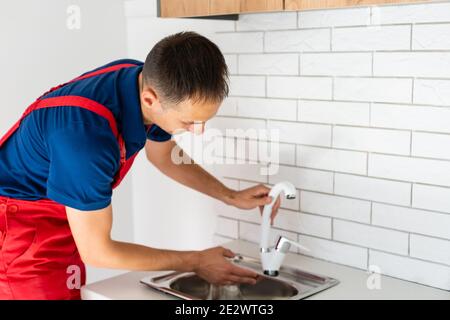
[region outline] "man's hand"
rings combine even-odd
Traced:
[[[197,275],[210,283],[218,285],[227,285],[239,283],[255,284],[258,274],[248,269],[240,268],[230,262],[225,258],[232,258],[236,255],[231,251],[222,247],[216,247],[199,252],[198,264],[194,271]]]
[[[260,184],[250,188],[239,191],[230,191],[230,194],[226,203],[234,206],[238,208],[247,210],[252,209],[259,207],[261,215],[262,214],[264,206],[272,202],[272,197],[268,196],[270,189],[264,185]],[[274,204],[272,208],[271,217],[271,221],[272,225],[280,206],[280,197],[278,197]]]

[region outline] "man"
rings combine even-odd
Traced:
[[[162,250],[129,243],[114,241],[110,236],[112,224],[111,190],[118,185],[130,168],[137,153],[145,147],[148,160],[165,174],[176,181],[226,203],[242,209],[260,208],[271,201],[267,187],[260,185],[241,191],[230,190],[196,164],[174,164],[171,159],[171,151],[176,145],[170,136],[181,130],[194,132],[200,124],[202,132],[205,123],[215,115],[228,92],[227,78],[228,73],[224,58],[217,46],[207,39],[195,33],[185,32],[164,38],[151,50],[144,64],[134,60],[119,60],[87,73],[65,84],[51,89],[30,106],[21,118],[0,141],[0,299],[80,299],[79,286],[73,285],[69,278],[78,273],[81,285],[85,283],[85,263],[98,267],[134,270],[168,270],[193,271],[206,280],[214,284],[254,283],[256,274],[248,270],[239,268],[228,261],[234,254],[229,250],[219,247],[201,251],[180,251]],[[272,216],[276,214],[279,204],[278,198]]]

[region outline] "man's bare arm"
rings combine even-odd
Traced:
[[[149,271],[156,270],[169,270],[195,272],[209,282],[219,284],[241,282],[254,283],[255,273],[235,266],[226,259],[235,256],[231,251],[220,247],[202,251],[177,251],[156,249],[140,245],[130,243],[115,241],[110,236],[112,224],[112,206],[103,209],[94,211],[80,211],[72,208],[66,207],[67,216],[73,236],[82,259],[85,263],[97,267],[131,270]]]
[[[272,200],[268,195],[270,189],[261,184],[244,190],[238,191],[230,189],[192,160],[186,154],[182,155],[188,160],[187,163],[175,164],[171,157],[172,149],[177,146],[175,141],[172,140],[164,142],[156,142],[148,140],[145,147],[148,160],[167,176],[184,185],[221,201],[229,205],[232,205],[241,209],[251,209],[259,207],[261,212],[264,205],[269,204]],[[280,204],[280,199],[278,198],[273,207],[271,216],[272,222],[276,215]]]
[[[176,143],[172,140],[164,142],[155,142],[148,139],[145,148],[148,160],[162,172],[173,179],[182,184],[198,191],[226,203],[230,202],[234,191],[228,188],[200,166],[193,161],[185,154],[180,154],[188,159],[188,163],[174,164],[171,158],[172,149],[176,147]]]

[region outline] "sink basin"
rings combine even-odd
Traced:
[[[199,277],[194,273],[176,272],[166,273],[153,277],[147,277],[141,280],[141,283],[145,284],[149,287],[185,300],[297,300],[302,299],[337,285],[339,281],[335,279],[307,272],[291,267],[281,267],[278,277],[270,277],[261,273],[261,265],[259,260],[247,256],[236,255],[232,262],[242,267],[251,269],[259,274],[256,285],[241,284],[222,286],[213,285]]]

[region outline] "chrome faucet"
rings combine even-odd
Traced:
[[[269,247],[269,238],[271,229],[270,222],[270,217],[274,203],[282,191],[287,199],[296,199],[296,189],[292,183],[285,181],[279,183],[274,186],[269,193],[269,195],[272,199],[271,203],[266,205],[263,210],[261,228],[261,232],[260,253],[264,274],[271,276],[277,276],[279,272],[279,269],[284,259],[286,253],[288,252],[291,245],[295,246],[304,251],[310,251],[308,248],[304,247],[298,243],[282,236],[279,237],[274,247]]]

